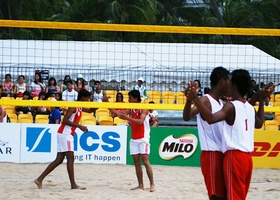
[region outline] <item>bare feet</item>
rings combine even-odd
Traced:
[[[82,187],[77,185],[73,186],[72,185],[71,189],[75,189],[86,190],[87,188],[86,187]]]
[[[155,186],[156,185],[151,185],[150,188],[150,192],[155,192],[156,191]]]
[[[42,182],[37,179],[35,179],[34,182],[38,187],[40,189],[42,189]]]
[[[142,186],[136,186],[138,187],[131,188],[131,190],[135,190],[139,189],[144,190],[144,187]]]

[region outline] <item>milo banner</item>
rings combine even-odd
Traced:
[[[150,147],[151,150],[150,155],[150,163],[158,165],[181,166],[200,166],[200,154],[201,152],[198,139],[197,128],[174,128],[158,127],[156,128],[151,128]],[[127,154],[127,164],[133,164],[133,160],[129,153],[129,139],[127,145],[128,149]],[[132,129],[128,128],[128,138],[132,138],[131,137],[131,130]]]

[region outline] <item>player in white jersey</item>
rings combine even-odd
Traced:
[[[187,93],[187,97],[193,100],[199,111],[205,120],[210,124],[225,120],[222,137],[222,147],[225,154],[224,161],[224,174],[227,196],[227,200],[237,200],[235,199],[245,200],[249,189],[253,166],[252,162],[251,153],[253,151],[254,141],[254,128],[261,128],[264,121],[264,99],[274,91],[274,85],[263,87],[261,92],[258,93],[259,103],[259,108],[257,113],[253,106],[246,101],[245,97],[248,92],[251,85],[251,78],[248,71],[240,69],[232,72],[230,87],[230,94],[232,98],[232,102],[226,102],[221,110],[213,114],[209,110],[199,99],[196,94],[195,86],[190,87]]]
[[[192,99],[187,98],[183,113],[183,119],[186,121],[190,120],[192,116],[197,115],[197,123],[200,146],[202,151],[200,156],[201,170],[204,177],[204,181],[208,192],[208,196],[210,200],[219,199],[226,199],[226,192],[223,173],[223,161],[224,155],[222,152],[222,136],[223,122],[219,122],[212,124],[208,124],[199,113],[195,105],[191,109]],[[210,75],[211,89],[208,94],[204,95],[200,99],[207,107],[213,114],[221,110],[223,106],[223,102],[220,97],[227,94],[228,89],[228,85],[230,78],[230,74],[228,70],[222,67],[215,67]]]
[[[44,171],[38,178],[33,180],[40,190],[42,187],[42,183],[45,177],[51,172],[59,165],[63,162],[65,156],[67,159],[67,169],[71,185],[71,189],[86,189],[85,187],[81,187],[76,184],[74,176],[74,148],[73,139],[74,133],[76,128],[78,128],[84,132],[88,131],[87,127],[80,124],[79,123],[82,113],[81,108],[69,108],[65,116],[64,117],[63,121],[58,130],[57,139],[57,150],[58,150],[56,159],[51,163],[49,165]],[[80,90],[78,94],[78,101],[90,101],[90,93],[86,90]]]

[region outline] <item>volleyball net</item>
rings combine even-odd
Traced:
[[[280,30],[274,29],[230,28],[167,26],[108,24],[76,23],[66,22],[27,21],[13,20],[0,20],[0,66],[0,78],[3,83],[6,74],[12,74],[12,82],[16,82],[19,75],[24,75],[28,84],[34,81],[35,71],[42,73],[46,85],[50,77],[56,78],[58,86],[62,83],[65,75],[69,75],[73,80],[77,80],[78,74],[82,74],[88,85],[88,90],[92,90],[94,81],[100,81],[103,90],[128,91],[136,85],[138,77],[143,77],[147,91],[158,91],[162,94],[167,91],[173,95],[170,101],[164,101],[162,95],[157,105],[142,104],[136,106],[139,108],[165,110],[183,110],[185,99],[179,101],[176,94],[182,90],[182,86],[187,84],[189,80],[200,80],[202,88],[210,88],[209,76],[214,67],[222,66],[231,71],[238,68],[247,69],[259,86],[272,82],[276,84],[280,83],[280,60],[252,45],[240,44],[221,44],[224,36],[237,37],[256,37],[261,38],[265,37],[272,38],[280,36]],[[136,105],[108,103],[100,104],[91,102],[86,104],[80,103],[79,107],[134,108]],[[78,102],[47,102],[47,104],[58,106],[76,107]],[[21,105],[30,104],[24,101],[16,102],[2,101],[2,104]],[[32,105],[41,105],[40,101]],[[149,99],[143,103],[148,103]]]

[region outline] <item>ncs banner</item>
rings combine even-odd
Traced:
[[[14,162],[19,163],[20,161],[20,124],[12,124],[11,126],[11,123],[0,123],[0,162]]]
[[[126,164],[126,151],[127,131],[126,127],[116,126],[88,126],[88,132],[84,133],[79,129],[77,127],[74,137],[74,148],[75,162],[79,163],[122,164]],[[57,132],[59,125],[51,124],[22,124],[21,131],[21,163],[42,162],[50,162],[55,159],[57,152]]]
[[[200,149],[198,137],[197,128],[190,128],[156,127],[158,128],[151,127],[150,142],[150,150],[151,148],[150,157],[150,163],[159,165],[182,166],[200,166],[200,155],[201,151]],[[131,137],[131,129],[129,128],[128,150],[127,161],[128,164],[133,164],[132,156],[129,155],[129,141]]]

